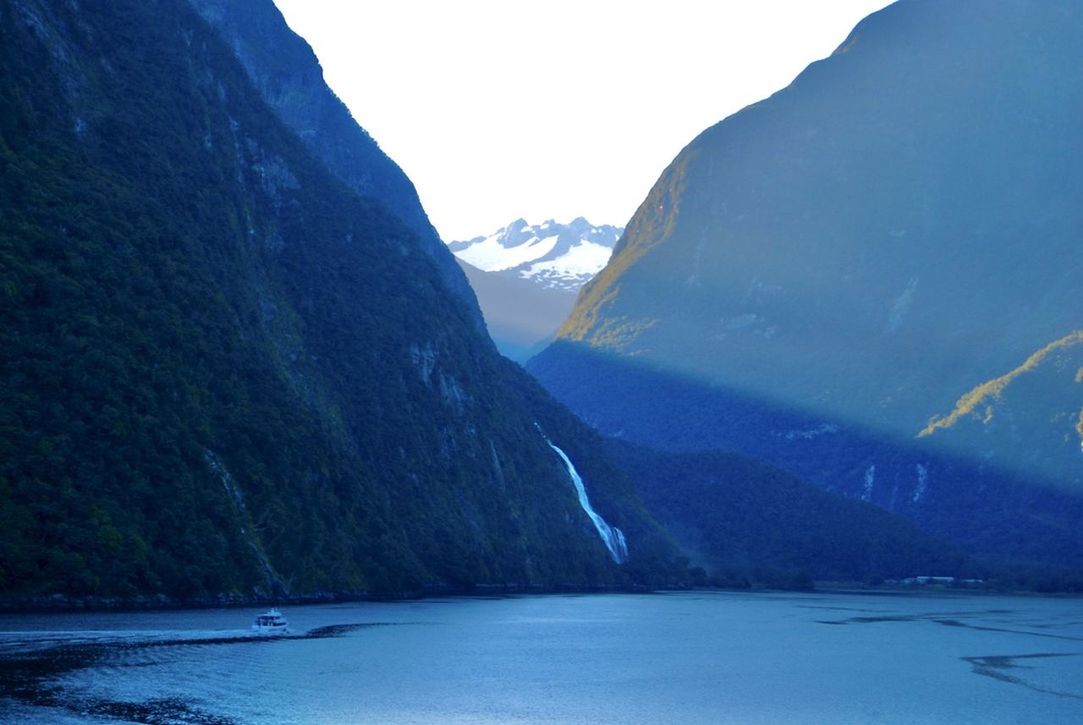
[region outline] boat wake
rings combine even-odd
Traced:
[[[171,658],[189,656],[189,648],[252,646],[288,646],[293,642],[340,637],[362,629],[398,625],[403,623],[366,622],[321,626],[299,634],[286,634],[270,638],[263,634],[246,631],[237,633],[208,632],[205,636],[169,636],[162,632],[133,634],[115,632],[71,633],[73,638],[63,639],[63,633],[19,633],[21,638],[8,640],[0,645],[0,721],[69,722],[69,718],[99,717],[148,724],[183,723],[195,725],[232,725],[241,721],[208,710],[179,697],[161,697],[142,700],[115,699],[96,697],[69,685],[72,677],[82,671],[100,668],[107,670],[152,665]],[[45,712],[52,712],[55,716],[47,718]]]

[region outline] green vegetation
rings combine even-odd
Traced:
[[[653,525],[616,474],[593,462],[589,431],[495,352],[477,329],[472,309],[448,293],[441,272],[411,232],[376,202],[363,200],[328,173],[266,107],[231,51],[183,1],[58,4],[37,0],[0,0],[0,505],[0,593],[7,597],[59,594],[122,597],[163,593],[179,600],[228,594],[415,591],[428,586],[511,585],[617,585],[669,574],[665,538],[630,540],[640,569],[614,567],[579,507],[565,472],[533,424],[544,418],[549,435],[592,472],[592,492],[629,531],[650,531]]]
[[[924,429],[918,433],[918,437],[926,437],[941,429],[951,428],[961,419],[972,413],[980,406],[1000,397],[1010,384],[1023,374],[1033,371],[1053,353],[1083,342],[1083,330],[1077,330],[1045,346],[1031,355],[1018,367],[1003,375],[979,385],[961,397],[950,414],[944,417],[934,417]],[[988,422],[992,417],[991,409],[983,417],[983,422]]]
[[[924,534],[904,519],[869,504],[827,493],[779,469],[740,455],[717,452],[663,453],[617,441],[609,443],[613,458],[620,461],[653,515],[671,531],[706,574],[704,581],[723,585],[802,589],[811,579],[872,582],[923,574],[956,575],[975,566],[962,553]]]
[[[1039,571],[1044,564],[1083,572],[1083,533],[1077,524],[1083,514],[1083,500],[1073,489],[1029,485],[1026,481],[988,469],[977,470],[970,461],[920,447],[914,439],[891,440],[860,429],[838,425],[719,386],[706,386],[693,379],[665,373],[621,356],[602,354],[585,346],[564,342],[553,345],[531,361],[531,367],[559,396],[605,434],[663,451],[692,454],[722,448],[768,461],[804,481],[817,482],[833,494],[870,502],[907,518],[926,534],[954,545],[985,562],[1016,562]],[[1077,347],[1052,359],[1008,389],[999,405],[1010,406],[1003,416],[1019,423],[1016,433],[1033,441],[1026,459],[1016,452],[1026,445],[1013,447],[1014,463],[1024,468],[1036,469],[1051,437],[1078,463],[1079,441],[1072,427],[1078,415],[1078,385],[1070,380],[1079,362],[1072,362],[1083,348]],[[943,435],[970,435],[981,445],[982,427],[976,424],[946,430]],[[763,495],[769,497],[777,469],[764,466]],[[671,523],[652,505],[650,511],[667,526]]]
[[[703,131],[673,158],[634,215],[608,266],[583,291],[556,341],[527,364],[549,390],[600,430],[656,449],[733,451],[760,458],[825,489],[904,515],[926,532],[978,556],[1083,568],[1083,474],[1077,430],[1083,391],[1073,380],[1083,362],[1080,304],[1083,155],[1072,110],[1083,101],[1083,87],[1073,69],[1083,64],[1083,4],[998,2],[986,4],[899,2],[861,22],[840,52],[809,66],[789,86]]]

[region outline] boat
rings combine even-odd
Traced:
[[[261,634],[283,634],[288,633],[288,622],[284,615],[276,608],[272,608],[266,612],[257,616],[251,628],[255,632]]]

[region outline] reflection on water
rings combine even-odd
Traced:
[[[1028,668],[1028,666],[1020,663],[1019,660],[1027,660],[1038,658],[1060,657],[1071,656],[1063,653],[1034,653],[1028,654],[1004,656],[970,657],[962,658],[972,664],[975,673],[1013,684],[1024,686],[1039,692],[1083,700],[1083,694],[1045,689],[1029,682],[1022,677],[1010,674],[1007,670]]]
[[[879,596],[864,594],[766,594],[690,592],[654,595],[549,596],[293,607],[287,612],[299,635],[275,638],[251,637],[247,630],[251,613],[244,610],[0,616],[0,720],[63,723],[228,723],[751,722],[1083,722],[1083,600],[984,596]]]

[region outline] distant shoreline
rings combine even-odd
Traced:
[[[188,599],[179,599],[163,595],[150,595],[133,598],[45,596],[35,597],[0,597],[0,614],[31,614],[226,609],[286,605],[300,606],[338,603],[416,601],[446,597],[507,597],[520,595],[595,594],[634,594],[700,591],[760,594],[784,593],[803,593],[821,595],[926,596],[948,597],[963,596],[1021,596],[1039,598],[1083,598],[1083,594],[1070,592],[1044,592],[1022,589],[999,589],[995,587],[957,587],[937,585],[870,585],[857,582],[817,581],[813,589],[797,590],[770,588],[745,588],[714,586],[687,587],[675,585],[654,587],[634,586],[600,586],[590,587],[570,585],[538,586],[481,584],[468,587],[434,586],[411,592],[355,592],[335,593],[321,592],[297,595],[245,597],[234,595]]]
[[[309,605],[354,602],[378,602],[411,601],[450,596],[472,597],[580,593],[646,593],[668,589],[679,590],[676,586],[653,588],[637,586],[597,586],[589,587],[572,585],[540,586],[479,584],[463,587],[432,585],[416,591],[402,592],[319,592],[293,595],[259,596],[227,595],[182,599],[162,594],[140,596],[131,598],[88,596],[69,596],[58,594],[38,596],[0,596],[0,614],[31,614],[54,613],[215,609],[278,605]]]

